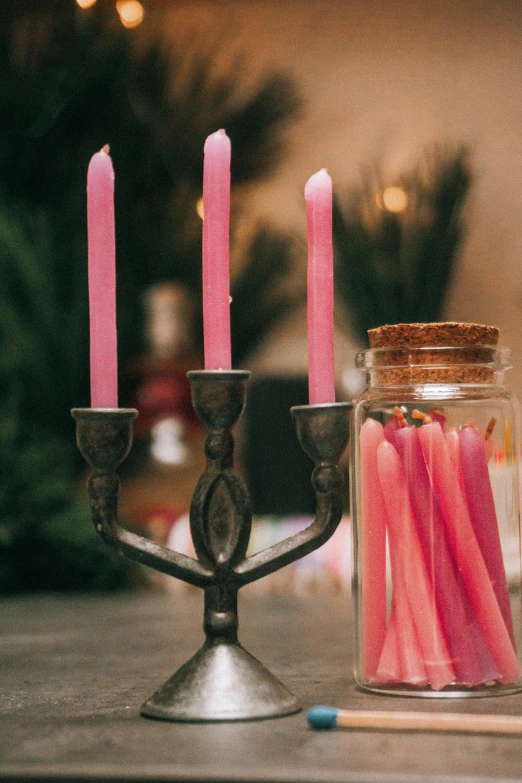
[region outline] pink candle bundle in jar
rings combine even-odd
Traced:
[[[368,376],[368,385],[354,408],[355,437],[353,443],[354,491],[353,503],[356,561],[355,596],[358,623],[356,678],[360,687],[372,691],[430,696],[492,695],[520,690],[520,533],[518,499],[518,441],[516,401],[502,385],[504,371],[510,367],[510,350],[498,347],[498,329],[474,324],[440,323],[391,325],[370,331],[371,349],[358,355],[357,364]]]

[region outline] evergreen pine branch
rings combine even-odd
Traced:
[[[471,183],[471,175],[468,152],[463,147],[454,154],[443,151],[430,162],[430,169],[427,175],[434,184],[432,194],[427,194],[433,218],[423,234],[423,243],[419,253],[418,292],[417,309],[419,321],[437,320],[440,315],[441,305],[453,274],[454,261],[464,235],[463,208]]]
[[[29,423],[44,422],[47,429],[58,437],[67,437],[71,430],[68,411],[73,406],[81,385],[81,379],[75,371],[77,352],[81,353],[82,342],[87,350],[87,325],[82,318],[84,338],[79,345],[68,343],[68,333],[75,325],[78,303],[73,295],[67,301],[58,302],[55,295],[54,266],[54,249],[50,241],[44,241],[50,232],[49,222],[41,213],[33,217],[21,206],[8,208],[0,203],[0,275],[4,281],[4,303],[0,311],[0,371],[9,385],[16,385],[19,391],[20,415]]]
[[[379,321],[382,311],[393,312],[393,304],[390,287],[381,285],[375,262],[376,250],[374,238],[355,210],[347,215],[343,214],[338,198],[334,195],[333,208],[333,228],[336,266],[336,293],[339,300],[348,305],[347,312],[356,338],[363,344],[367,341],[367,330]],[[357,202],[352,198],[352,205]]]
[[[0,254],[5,273],[8,277],[12,297],[18,292],[18,297],[25,306],[27,319],[36,324],[48,334],[52,332],[54,324],[52,318],[55,308],[54,298],[55,294],[53,283],[44,267],[38,263],[28,233],[32,235],[38,243],[38,247],[43,248],[42,257],[49,257],[49,227],[43,215],[35,215],[30,222],[28,216],[24,215],[26,224],[23,228],[18,222],[9,218],[4,208],[0,213]]]
[[[232,284],[231,325],[233,366],[241,367],[250,354],[256,349],[266,334],[273,329],[275,323],[280,323],[297,306],[305,300],[305,290],[298,287],[290,289],[283,284],[289,279],[294,258],[292,241],[289,237],[262,226],[256,231],[247,254],[248,261]]]
[[[367,344],[367,330],[388,323],[438,321],[441,316],[445,298],[464,233],[464,208],[472,177],[467,149],[463,147],[457,149],[437,148],[426,155],[426,160],[399,182],[409,197],[409,207],[401,214],[379,209],[376,203],[376,195],[382,188],[382,178],[378,172],[367,179],[360,191],[350,194],[349,207],[343,208],[337,195],[334,199],[333,226],[336,265],[336,280],[338,296],[346,308],[355,335],[362,344]]]
[[[110,589],[134,583],[140,578],[135,567],[106,547],[97,536],[93,528],[88,505],[78,500],[73,439],[57,437],[53,427],[23,416],[25,385],[10,374],[5,377],[4,366],[0,365],[0,492],[0,594],[39,589]]]

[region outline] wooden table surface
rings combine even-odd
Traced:
[[[430,783],[496,781],[522,781],[522,737],[340,730],[317,732],[308,728],[304,713],[269,721],[214,724],[185,724],[154,721],[139,717],[139,706],[201,644],[202,596],[194,590],[175,594],[144,593],[107,596],[37,596],[0,600],[0,781],[184,781],[231,781],[297,783]],[[466,700],[422,700],[374,696],[356,691],[352,676],[350,610],[348,598],[327,593],[306,597],[255,593],[246,588],[240,604],[240,637],[243,644],[299,696],[305,709],[317,703],[350,708],[423,710],[522,714],[522,695]]]

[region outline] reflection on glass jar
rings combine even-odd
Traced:
[[[520,650],[521,646],[519,486],[518,473],[518,407],[515,397],[503,387],[503,374],[510,366],[510,350],[497,347],[498,330],[471,324],[411,324],[374,330],[370,335],[373,348],[358,355],[357,366],[367,373],[368,383],[354,408],[353,465],[353,506],[356,556],[355,591],[357,622],[356,678],[359,686],[373,691],[422,696],[496,695],[521,689]]]

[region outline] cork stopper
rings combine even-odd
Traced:
[[[499,333],[498,328],[481,324],[450,322],[387,325],[368,331],[371,349],[376,349],[373,367],[384,367],[376,372],[376,382],[380,385],[401,385],[415,383],[489,383],[493,381],[495,369],[489,365],[495,362]]]

